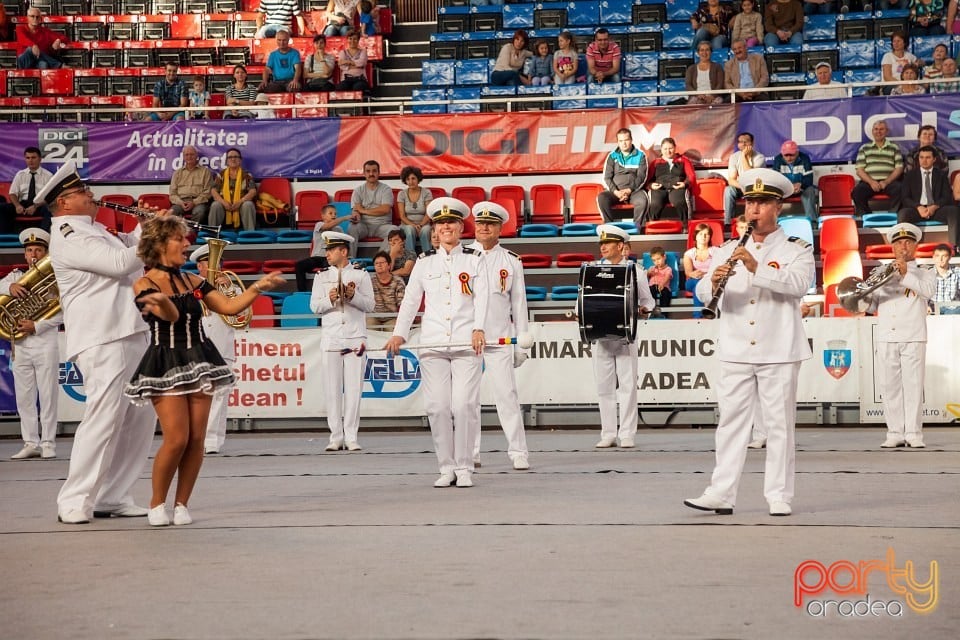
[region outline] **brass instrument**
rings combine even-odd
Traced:
[[[242,293],[246,289],[237,274],[231,271],[224,271],[220,269],[223,251],[231,242],[218,238],[207,238],[206,242],[209,247],[208,268],[206,279],[209,284],[217,289],[225,297],[232,298],[238,296],[237,289]],[[222,320],[228,325],[235,329],[246,329],[253,318],[252,305],[235,315],[229,315],[219,314]],[[221,275],[229,279],[229,283],[222,284],[218,282]]]
[[[153,218],[157,215],[154,211],[137,207],[123,205],[103,200],[92,200],[97,206],[115,210],[125,214],[134,216],[142,220],[148,220]],[[215,226],[202,224],[188,219],[183,219],[183,222],[198,232],[206,232],[219,237],[221,229],[219,225]]]
[[[15,341],[23,338],[27,335],[19,329],[19,321],[27,319],[35,322],[53,317],[61,310],[59,292],[52,267],[50,255],[36,261],[17,283],[29,291],[29,295],[20,298],[9,295],[0,295],[0,337],[9,340],[13,348]]]
[[[870,272],[865,280],[852,276],[844,278],[837,286],[837,296],[842,307],[850,313],[863,313],[870,307],[873,301],[873,292],[882,286],[899,272],[896,261],[876,267]]]
[[[719,314],[719,303],[726,286],[728,280],[733,272],[732,268],[717,284],[714,290],[714,294],[710,301],[702,311],[702,317],[706,319],[715,319]],[[744,234],[742,235],[737,244],[737,248],[744,247],[748,241],[755,227],[755,221],[750,221]],[[732,267],[739,261],[731,256],[725,264]]]

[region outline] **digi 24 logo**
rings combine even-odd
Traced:
[[[78,402],[85,403],[86,397],[83,388],[84,381],[82,373],[75,363],[71,362],[60,362],[58,381],[66,395]]]
[[[51,163],[62,164],[72,160],[78,168],[83,168],[88,160],[88,132],[86,128],[76,127],[48,127],[38,129],[38,145],[45,163]]]

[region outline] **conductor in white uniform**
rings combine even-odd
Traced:
[[[326,451],[334,451],[344,448],[349,451],[359,451],[358,434],[360,418],[359,411],[366,360],[363,350],[367,336],[366,313],[374,311],[375,301],[371,280],[366,270],[352,265],[349,260],[354,237],[339,232],[323,231],[322,237],[329,266],[314,276],[309,309],[321,316],[321,367],[328,425],[331,433]]]
[[[763,490],[772,516],[789,516],[792,511],[791,502],[794,496],[796,399],[798,374],[802,361],[812,356],[803,328],[800,301],[816,275],[812,246],[800,238],[787,236],[777,222],[783,199],[793,193],[792,183],[784,175],[769,169],[754,169],[741,174],[747,222],[755,225],[749,240],[742,246],[732,239],[718,249],[707,275],[698,283],[696,295],[707,304],[720,293],[718,286],[726,279],[719,305],[719,319],[715,321],[720,372],[714,384],[719,407],[719,422],[716,432],[716,465],[709,485],[702,496],[683,501],[689,507],[724,514],[732,514],[755,419],[769,428]]]
[[[124,387],[136,368],[146,348],[148,327],[130,296],[134,282],[142,275],[143,264],[136,254],[140,233],[139,224],[131,234],[111,235],[102,224],[95,222],[98,207],[71,160],[66,162],[36,199],[47,202],[54,217],[51,232],[51,258],[61,297],[66,336],[66,360],[76,362],[82,374],[86,396],[84,415],[75,434],[67,478],[58,495],[58,519],[67,524],[85,524],[93,517],[145,517],[148,509],[135,505],[130,493],[144,466],[154,433],[155,415],[149,406],[135,406],[123,394]]]
[[[489,292],[488,306],[485,327],[485,336],[492,340],[502,337],[517,336],[528,331],[528,317],[523,267],[518,255],[499,244],[501,225],[509,220],[509,214],[503,206],[489,201],[475,203],[472,209],[475,223],[475,241],[469,248],[483,255]],[[529,456],[514,372],[514,368],[521,365],[528,356],[518,345],[491,345],[484,350],[483,361],[484,376],[490,378],[499,420],[508,442],[508,455],[515,470],[529,470]],[[473,453],[475,466],[479,461],[481,431],[478,428]]]
[[[438,235],[440,247],[420,255],[410,276],[393,334],[386,344],[388,354],[396,356],[408,338],[411,325],[423,300],[425,305],[422,320],[421,338],[424,344],[434,345],[451,344],[423,349],[419,353],[425,403],[440,471],[434,487],[472,487],[473,453],[479,426],[479,392],[481,376],[481,357],[485,342],[484,330],[488,301],[488,287],[482,255],[460,244],[464,219],[470,215],[470,207],[457,198],[436,198],[428,205],[427,212]]]

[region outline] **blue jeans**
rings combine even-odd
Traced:
[[[405,233],[405,248],[409,251],[415,253],[414,241],[417,234],[414,226],[401,224],[400,229]],[[422,226],[419,235],[419,240],[421,251],[428,251],[431,247],[431,225],[428,223]],[[428,222],[426,219],[424,222]]]
[[[815,186],[811,185],[801,190],[801,201],[805,215],[814,223],[818,220],[819,189]]]
[[[41,52],[39,56],[35,56],[30,48],[29,48],[17,58],[17,69],[32,69],[36,68],[43,69],[57,69],[62,67],[63,63],[55,58],[45,53]]]
[[[331,23],[328,23],[324,30],[324,35],[329,37],[336,36],[346,36],[349,31],[353,29],[352,24],[346,23],[339,25]]]
[[[796,32],[790,37],[789,41],[785,43],[780,40],[779,36],[775,33],[767,33],[763,39],[765,47],[776,47],[788,44],[793,45],[803,45],[803,36],[802,32]]]
[[[739,189],[731,186],[726,186],[724,192],[724,227],[728,226],[731,222],[733,214],[735,210],[736,200],[742,196],[743,192]]]
[[[698,44],[703,41],[707,41],[711,43],[711,46],[714,51],[728,46],[727,36],[723,35],[712,36],[706,27],[701,27],[695,32],[693,43],[693,50],[696,51]]]
[[[496,86],[516,86],[520,84],[519,72],[512,70],[504,70],[502,71],[492,71],[490,79],[490,84]]]

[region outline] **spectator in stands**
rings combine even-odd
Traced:
[[[260,91],[270,93],[292,92],[299,90],[302,70],[302,64],[300,52],[290,46],[291,36],[289,31],[285,29],[279,29],[276,33],[276,40],[277,48],[269,54],[263,73],[263,79],[259,86]]]
[[[764,18],[756,9],[756,0],[742,0],[741,4],[740,13],[736,14],[731,20],[730,35],[731,41],[743,39],[748,47],[758,46],[764,34]]]
[[[381,251],[374,256],[373,260],[375,275],[372,280],[375,303],[373,314],[397,313],[404,296],[406,286],[403,279],[391,272],[391,258],[387,252]],[[396,322],[396,317],[377,317],[368,313],[367,318],[367,328],[383,329],[391,332]]]
[[[234,66],[233,73],[233,83],[226,88],[225,93],[225,101],[227,106],[233,106],[237,107],[254,105],[257,94],[257,88],[246,83],[248,74],[245,66],[239,64]],[[225,111],[223,116],[225,119],[248,118],[254,117],[250,110],[234,109],[235,110]]]
[[[856,172],[861,181],[853,188],[852,197],[856,216],[871,212],[869,200],[879,194],[884,194],[890,197],[888,208],[895,211],[900,209],[901,179],[904,168],[903,156],[897,144],[887,139],[888,127],[884,121],[880,120],[874,123],[872,128],[873,142],[862,145],[858,151],[856,162]]]
[[[186,85],[178,75],[178,65],[169,62],[165,67],[165,77],[155,83],[153,91],[153,108],[161,108],[186,107],[188,103],[188,91]],[[150,113],[150,120],[157,121],[184,120],[186,111],[164,111]]]
[[[313,37],[314,52],[307,56],[304,66],[303,74],[304,80],[304,88],[309,91],[330,91],[334,89],[333,79],[336,63],[335,57],[325,52],[326,38],[323,34],[318,34]]]
[[[263,93],[258,93],[256,96],[254,106],[255,108],[251,110],[252,115],[257,119],[274,119],[277,117],[274,109],[262,108],[270,104],[268,96]]]
[[[729,225],[733,217],[737,199],[742,198],[743,192],[739,179],[739,175],[751,169],[764,167],[766,160],[764,155],[754,148],[754,136],[748,132],[740,132],[737,137],[737,145],[739,150],[730,156],[728,164],[727,180],[728,184],[724,192],[724,226]]]
[[[709,41],[714,50],[727,47],[730,21],[733,17],[733,11],[731,6],[727,4],[722,4],[717,0],[708,0],[699,5],[698,9],[691,15],[691,22],[694,33],[693,47],[695,51],[701,41]]]
[[[701,41],[697,47],[697,55],[699,59],[697,63],[687,68],[685,75],[685,87],[688,92],[696,92],[688,98],[688,104],[718,104],[723,102],[724,96],[717,94],[706,94],[698,93],[710,90],[723,90],[725,84],[723,67],[711,59],[712,49],[709,41]]]
[[[317,269],[328,267],[326,259],[326,245],[322,237],[322,232],[338,229],[342,223],[350,219],[350,215],[338,216],[335,205],[329,204],[324,206],[321,212],[321,220],[315,224],[311,246],[311,255],[305,259],[297,261],[295,265],[295,275],[297,286],[297,291],[309,291],[313,290],[307,284],[307,274]]]
[[[676,154],[676,141],[669,137],[662,140],[660,146],[660,157],[655,159],[650,164],[648,185],[650,202],[649,209],[649,220],[658,220],[667,202],[673,205],[680,220],[686,222],[689,210],[688,203],[691,195],[696,192],[696,175],[692,163],[685,156]]]
[[[42,221],[36,225],[32,223],[24,226],[38,226],[46,231],[50,231],[51,221],[51,214],[46,205],[35,205],[36,196],[43,191],[48,182],[54,176],[51,172],[41,166],[42,157],[40,149],[33,146],[24,148],[24,159],[26,167],[15,174],[10,184],[9,195],[9,204],[0,197],[0,232],[12,234],[18,232],[16,220],[17,216],[42,216]]]
[[[815,73],[817,80],[817,84],[806,90],[803,96],[803,100],[821,100],[842,98],[846,97],[846,90],[837,83],[832,80],[832,67],[828,62],[822,61],[817,64],[815,68]]]
[[[947,32],[942,25],[944,14],[944,0],[910,0],[910,14],[908,24],[909,33],[914,36],[929,36],[942,35]]]
[[[337,91],[358,91],[367,92],[371,89],[366,77],[367,59],[366,49],[359,47],[360,35],[356,30],[352,30],[347,33],[347,46],[339,52],[338,63],[341,70],[341,81],[337,86]]]
[[[923,79],[936,79],[942,76],[943,63],[949,56],[948,47],[942,43],[935,46],[933,51],[931,63],[923,67],[922,72]],[[932,91],[928,87],[928,93]]]
[[[952,302],[960,299],[960,267],[950,267],[949,262],[955,249],[949,245],[941,243],[936,246],[933,252],[933,263],[937,275],[936,284],[936,292],[930,303],[943,302]]]
[[[324,31],[324,35],[328,36],[343,36],[347,35],[349,31],[353,30],[354,17],[356,13],[359,0],[329,0],[326,11],[327,23]]]
[[[69,43],[65,36],[42,25],[42,11],[36,7],[30,7],[27,12],[27,23],[16,27],[17,56],[17,69],[55,69],[60,68],[64,65],[59,58],[61,50]]]
[[[803,45],[803,36],[802,32],[804,21],[804,12],[800,0],[772,0],[766,4],[764,19],[764,25],[766,33],[763,44],[767,47],[775,47],[786,44],[797,45]]]
[[[393,228],[387,235],[388,252],[391,259],[391,273],[405,279],[410,275],[417,257],[415,252],[407,250],[405,246],[406,240],[405,234],[401,229]]]
[[[360,24],[360,31],[365,36],[373,36],[377,34],[379,30],[379,26],[374,15],[375,5],[369,0],[360,0],[359,5],[359,16],[358,20]]]
[[[698,282],[709,270],[715,249],[712,243],[713,228],[705,223],[700,223],[695,227],[694,246],[687,249],[683,255],[683,269],[685,277],[685,290],[693,295],[693,306],[702,308],[703,304],[697,297],[695,291]],[[693,317],[702,317],[698,310]]]
[[[672,300],[672,289],[671,289],[673,274],[672,268],[666,264],[666,255],[664,249],[658,245],[650,249],[651,265],[646,272],[651,293],[656,305],[650,317],[663,317],[659,309],[671,306]]]
[[[541,39],[535,42],[533,55],[526,59],[524,73],[531,81],[531,85],[536,86],[548,86],[552,84],[553,66],[553,54],[550,53],[548,41]]]
[[[826,14],[831,14],[836,13],[837,0],[803,0],[804,15]],[[840,13],[848,13],[850,6],[850,0],[840,0]]]
[[[935,149],[931,146],[920,147],[918,155],[918,166],[910,171],[904,173],[901,202],[902,207],[898,212],[898,222],[918,223],[922,221],[934,220],[948,226],[949,241],[955,246],[960,246],[960,210],[955,204],[948,175],[946,171],[935,166]]]
[[[268,38],[276,36],[277,32],[282,29],[291,34],[293,18],[296,18],[298,29],[297,33],[301,35],[306,34],[305,23],[297,0],[261,0],[257,9],[257,20],[258,30],[255,35],[256,38]]]
[[[894,96],[903,95],[916,95],[926,93],[926,86],[917,83],[919,76],[919,71],[917,66],[911,64],[904,67],[901,72],[901,77],[902,83],[896,86],[891,90],[890,95]]]
[[[725,88],[730,89],[759,89],[769,86],[769,76],[767,66],[764,58],[761,54],[748,53],[745,41],[734,41],[731,46],[733,57],[724,64]],[[751,92],[737,93],[736,101],[752,101],[765,99],[766,93],[755,91]]]
[[[256,206],[254,202],[257,195],[257,188],[254,176],[242,168],[242,154],[238,148],[229,148],[226,153],[226,168],[216,179],[211,192],[212,202],[210,206],[209,217],[210,224],[214,226],[223,225],[234,228],[242,226],[243,230],[252,231],[256,229]]]
[[[948,159],[944,150],[937,146],[938,133],[935,127],[931,125],[922,125],[918,131],[918,144],[905,155],[904,162],[904,173],[912,170],[918,166],[917,162],[919,150],[924,147],[929,146],[935,150],[935,161],[934,166],[939,169],[944,171],[948,171],[949,165]]]
[[[368,160],[363,166],[365,182],[354,189],[351,198],[351,223],[348,227],[347,233],[357,239],[358,242],[364,238],[373,236],[386,239],[388,233],[397,228],[392,223],[393,193],[390,187],[379,181],[380,165],[376,160]],[[352,257],[355,257],[357,243],[351,243]]]
[[[881,11],[900,10],[909,10],[910,0],[879,0],[879,7]],[[863,0],[865,4],[863,10],[866,11],[871,11],[869,0]]]
[[[188,103],[190,107],[205,107],[209,106],[210,94],[206,89],[206,82],[204,76],[195,76],[192,81],[192,87],[188,94]],[[200,110],[188,111],[187,115],[189,119],[203,119],[207,117],[207,112]]]
[[[172,212],[177,215],[191,218],[195,222],[206,223],[214,178],[212,172],[206,167],[199,164],[199,153],[195,146],[185,146],[182,151],[183,165],[173,173],[169,188],[169,194]]]
[[[942,74],[937,82],[933,83],[931,90],[932,93],[949,93],[960,92],[960,78],[958,78],[958,71],[957,62],[952,58],[947,58],[944,62],[942,68]]]
[[[610,35],[606,28],[602,27],[596,30],[594,40],[587,47],[586,56],[590,81],[598,83],[611,82],[620,82],[621,51],[618,44],[610,40]]]
[[[421,184],[423,177],[422,171],[418,167],[406,166],[401,171],[400,177],[406,188],[400,190],[397,196],[397,208],[400,221],[400,229],[404,231],[406,242],[406,248],[410,253],[415,253],[415,241],[419,239],[421,251],[429,251],[431,228],[429,219],[426,215],[426,207],[432,199],[432,194],[429,189],[423,188]]]
[[[643,187],[647,179],[648,167],[646,157],[643,151],[633,145],[631,130],[622,127],[617,133],[617,148],[607,156],[604,169],[604,181],[608,189],[597,195],[598,206],[605,222],[612,222],[614,218],[613,207],[618,204],[631,204],[633,208],[633,220],[638,228],[642,227],[648,208],[648,199]]]
[[[882,80],[885,82],[891,82],[900,80],[903,69],[908,65],[916,65],[917,59],[907,48],[909,41],[907,34],[902,31],[897,31],[891,34],[891,50],[884,54],[881,60]],[[884,87],[884,93],[889,94],[893,87]]]
[[[585,81],[585,77],[578,77],[579,55],[576,47],[575,36],[569,31],[563,31],[558,36],[558,46],[553,56],[554,84],[571,84]]]
[[[948,7],[946,17],[946,29],[948,33],[955,35],[960,33],[960,20],[957,19],[958,1],[956,0],[950,0],[948,3]]]
[[[520,84],[526,85],[530,83],[529,79],[521,75],[526,59],[532,56],[532,52],[527,49],[528,39],[526,31],[522,30],[516,30],[510,43],[503,45],[496,60],[490,79],[491,86],[516,86]]]
[[[785,199],[795,196],[799,196],[803,207],[804,213],[812,222],[816,222],[818,215],[819,191],[814,184],[814,176],[811,159],[809,155],[799,150],[797,143],[792,140],[788,140],[783,143],[779,154],[774,158],[772,168],[787,177],[793,185],[793,194],[785,194]]]

